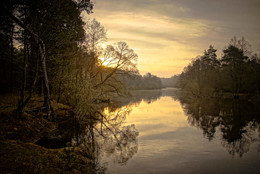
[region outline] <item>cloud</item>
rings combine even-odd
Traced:
[[[131,47],[138,53],[139,57],[139,63],[141,68],[145,68],[145,70],[152,71],[159,68],[154,67],[155,65],[161,68],[163,67],[162,62],[166,62],[171,57],[190,56],[197,53],[193,51],[200,48],[198,46],[196,49],[197,44],[190,48],[186,46],[190,39],[198,38],[204,35],[209,30],[206,24],[201,21],[182,21],[176,18],[176,19],[166,17],[162,16],[156,16],[139,14],[135,14],[127,12],[118,12],[116,13],[111,13],[99,19],[98,16],[96,16],[107,29],[108,27],[108,37],[110,42],[114,42],[122,40],[128,42]],[[147,64],[147,62],[153,62],[153,67]],[[166,76],[165,75],[157,71],[153,73],[155,73]],[[189,54],[187,53],[192,52]]]
[[[149,71],[160,76],[171,76],[182,71],[183,67],[189,63],[188,59],[204,53],[203,52],[212,43],[219,51],[218,55],[220,56],[222,50],[232,36],[237,35],[238,37],[245,36],[252,44],[258,45],[260,38],[260,26],[258,25],[260,4],[258,0],[250,0],[246,1],[238,0],[213,0],[211,1],[205,0],[122,0],[97,0],[94,6],[94,14],[89,17],[96,17],[107,30],[109,41],[111,43],[119,41],[126,41],[135,51],[139,56],[139,68],[142,73]]]

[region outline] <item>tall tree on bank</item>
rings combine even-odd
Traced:
[[[13,21],[9,18],[4,17],[6,16],[1,15],[0,18],[1,23],[0,24],[0,56],[0,66],[1,64],[0,71],[1,80],[0,83],[1,89],[0,93],[12,92],[14,88],[14,50],[15,52],[14,45],[15,29],[13,23]]]
[[[249,98],[255,95],[259,95],[259,79],[260,65],[259,56],[256,54],[252,54],[250,48],[250,44],[242,37],[241,41],[234,37],[231,41],[228,47],[223,50],[223,57],[219,60],[217,59],[215,54],[216,50],[212,47],[205,51],[203,56],[196,57],[189,66],[185,67],[183,72],[180,77],[180,87],[185,90],[197,97],[209,96],[218,97],[225,95],[229,96],[233,96],[234,98],[238,98],[241,96],[245,97],[246,96]]]
[[[215,92],[218,85],[217,81],[218,77],[217,78],[218,69],[220,65],[220,63],[217,58],[216,51],[217,51],[211,44],[209,48],[209,49],[204,51],[204,55],[203,56],[199,56],[188,66],[184,69],[184,71],[181,76],[181,84],[180,84],[183,89],[187,89],[191,91],[193,95],[198,96],[199,96],[205,93],[213,93]]]
[[[241,92],[242,85],[244,85],[245,79],[243,79],[243,75],[245,68],[246,61],[248,60],[248,57],[244,55],[244,54],[243,50],[236,47],[232,45],[230,45],[227,49],[223,50],[224,54],[224,55],[221,60],[221,61],[223,65],[227,70],[232,82],[233,94],[236,95],[240,92]]]
[[[40,57],[42,68],[44,80],[44,86],[45,92],[44,94],[45,104],[47,111],[47,117],[49,118],[53,115],[50,100],[50,93],[49,84],[46,67],[46,52],[45,45],[43,41],[29,26],[24,24],[24,22],[7,9],[4,6],[4,9],[3,9],[6,15],[11,19],[18,25],[30,34],[34,41],[38,46],[40,54]],[[20,102],[18,109],[17,108],[18,112],[21,112],[29,100],[29,98],[24,102]]]
[[[48,74],[47,76],[46,57],[48,52],[46,52],[46,44],[44,43],[49,43],[48,38],[44,37],[44,34],[48,33],[49,26],[45,25],[45,21],[59,20],[62,21],[63,19],[60,15],[59,11],[54,10],[50,12],[49,7],[56,3],[60,3],[60,1],[35,1],[27,0],[23,1],[13,0],[5,0],[1,2],[1,15],[9,18],[24,31],[29,34],[29,37],[34,41],[30,42],[37,45],[40,57],[42,72],[44,83],[44,100],[45,106],[47,110],[47,116],[50,118],[51,115],[53,115],[52,109],[50,101],[50,92]],[[93,5],[90,0],[79,0],[75,1],[67,0],[62,0],[70,5],[74,6],[76,10],[80,12],[84,10],[89,13],[92,11]],[[21,103],[18,108],[18,111],[22,111],[25,106],[30,100],[30,95],[25,101],[19,102]],[[54,18],[45,19],[48,15]],[[69,6],[65,6],[62,10],[67,12],[65,8]],[[28,17],[24,18],[24,12]],[[51,45],[47,45],[47,47],[51,47]],[[66,24],[62,26],[66,27]],[[41,33],[40,32],[41,29],[43,29]]]
[[[251,48],[251,44],[246,40],[244,36],[241,37],[241,39],[239,39],[235,36],[233,37],[232,37],[229,44],[242,50],[243,50],[243,52],[246,56],[250,56],[252,52]]]

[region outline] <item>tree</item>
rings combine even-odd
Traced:
[[[106,31],[104,27],[105,26],[102,26],[100,22],[98,22],[95,18],[92,20],[87,22],[85,26],[86,36],[86,42],[89,46],[92,52],[94,52],[98,51],[97,45],[105,41],[106,41],[107,37],[106,35]]]
[[[163,86],[162,85],[161,79],[154,75],[152,75],[149,71],[147,74],[143,76],[143,81],[142,79],[141,87],[144,89],[159,89]]]
[[[198,57],[192,61],[187,67],[185,67],[181,75],[180,76],[180,86],[181,88],[186,90],[190,92],[194,95],[196,96],[200,95],[200,75],[200,69],[201,61],[199,57]]]
[[[99,87],[109,81],[113,75],[137,73],[138,71],[136,67],[137,63],[137,59],[138,57],[134,50],[130,48],[129,47],[126,42],[119,42],[114,45],[115,46],[109,45],[107,46],[105,51],[104,52],[102,59],[103,64],[105,63],[108,68],[105,74],[101,72],[101,76],[105,78],[101,78],[101,82],[100,82],[95,86]]]
[[[231,37],[230,44],[230,45],[234,45],[233,46],[238,48],[242,50],[243,50],[243,51],[246,56],[250,56],[252,52],[251,49],[251,44],[246,40],[244,36],[243,35],[241,39],[237,39],[237,38],[235,35],[232,39]]]
[[[218,90],[218,79],[219,81],[218,73],[220,65],[220,63],[218,59],[217,58],[216,52],[217,50],[211,45],[210,45],[208,50],[205,50],[203,56],[199,56],[188,66],[184,69],[184,71],[180,77],[181,77],[180,83],[181,87],[189,90],[196,96],[200,96],[205,94],[210,95],[215,95],[215,94]]]
[[[50,101],[50,96],[49,83],[47,75],[46,64],[46,58],[45,45],[43,41],[29,26],[24,24],[20,19],[6,9],[3,10],[5,10],[7,15],[18,25],[21,27],[30,34],[38,46],[40,54],[41,60],[42,69],[43,73],[44,81],[45,87],[44,85],[45,93],[44,97],[45,99],[45,103],[47,110],[47,117],[49,117],[53,114],[52,111]],[[18,108],[18,111],[21,112],[27,102],[22,102]],[[29,101],[29,98],[28,99]]]
[[[13,45],[15,32],[14,30],[14,26],[12,20],[1,15],[0,18],[1,23],[0,24],[0,56],[0,64],[1,68],[0,73],[1,80],[0,84],[1,88],[1,93],[8,92],[12,92],[14,85],[14,43]]]
[[[184,68],[183,72],[180,76],[180,86],[181,88],[189,91],[196,96],[203,96],[204,94],[212,96],[220,96],[227,92],[232,92],[235,98],[239,98],[238,93],[246,93],[252,95],[259,90],[259,72],[259,60],[258,55],[252,55],[250,49],[250,45],[243,36],[241,40],[239,40],[235,37],[231,39],[231,43],[227,48],[223,50],[224,56],[219,60],[217,59],[216,52],[217,50],[211,45],[208,50],[204,51],[204,55],[200,56],[193,60],[191,64]]]
[[[69,0],[53,1],[49,0],[43,1],[36,1],[28,0],[22,1],[12,0],[14,1],[4,0],[1,5],[1,15],[10,19],[17,25],[20,27],[20,32],[25,32],[24,37],[28,38],[28,48],[23,50],[25,54],[26,49],[28,54],[29,69],[35,70],[35,78],[37,81],[37,74],[42,73],[43,78],[44,104],[47,110],[47,117],[53,115],[50,100],[50,91],[48,73],[49,69],[46,67],[50,67],[50,62],[53,63],[53,57],[58,57],[62,51],[59,52],[57,48],[60,48],[64,50],[72,45],[72,41],[76,46],[78,41],[84,37],[84,31],[82,27],[83,22],[80,17],[80,12],[84,11],[91,12],[94,4],[89,0],[79,0],[75,1]],[[29,101],[31,96],[31,91],[34,85],[30,85],[29,90],[30,96],[24,101],[23,97],[21,97],[20,104],[17,110],[22,111],[25,106]],[[34,68],[38,56],[40,59],[42,71]],[[30,73],[26,71],[26,67],[24,67],[25,74]],[[25,80],[22,83],[27,85]],[[23,89],[20,93],[24,93]],[[36,46],[38,47],[32,50]]]
[[[230,45],[227,49],[223,50],[224,54],[224,55],[221,60],[223,66],[226,67],[226,71],[227,70],[232,82],[232,90],[234,95],[237,95],[240,91],[245,79],[242,79],[242,76],[246,61],[248,60],[248,56],[244,56],[244,51],[232,45]]]
[[[211,45],[210,45],[208,50],[204,52],[204,54],[205,55],[201,56],[201,67],[200,80],[202,85],[201,86],[201,92],[208,93],[213,93],[217,92],[218,88],[218,71],[220,64],[219,60],[217,58],[216,52],[217,50]]]
[[[220,64],[218,60],[217,59],[216,51],[218,51],[211,45],[210,45],[208,50],[203,53],[205,54],[201,57],[202,63],[202,68],[205,69],[214,69]]]

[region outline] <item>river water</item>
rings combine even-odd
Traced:
[[[260,127],[260,109],[252,103],[236,100],[191,99],[180,97],[180,93],[179,89],[169,88],[160,90],[138,91],[133,92],[133,97],[127,100],[118,100],[111,108],[106,108],[104,112],[109,113],[121,112],[122,119],[122,123],[121,127],[128,128],[124,137],[122,149],[101,148],[100,159],[101,163],[106,166],[108,173],[136,174],[141,173],[214,173],[260,173]],[[110,143],[106,142],[104,146]]]

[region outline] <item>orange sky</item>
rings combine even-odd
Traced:
[[[176,74],[181,73],[183,69],[192,59],[198,55],[202,55],[204,50],[208,48],[210,44],[214,45],[218,50],[218,56],[221,57],[221,51],[224,47],[235,34],[238,37],[245,36],[256,49],[260,47],[260,28],[258,24],[260,15],[259,11],[260,7],[258,0],[249,0],[245,2],[241,0],[237,0],[235,6],[232,0],[221,1],[223,0],[209,2],[204,0],[185,0],[181,1],[175,0],[162,0],[164,1],[155,0],[96,0],[94,6],[94,13],[90,15],[85,15],[85,18],[96,18],[104,26],[107,31],[108,43],[112,43],[120,41],[125,41],[138,55],[138,68],[141,74],[149,72],[160,77],[170,77]],[[241,15],[241,10],[246,12]]]

